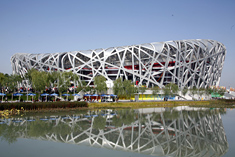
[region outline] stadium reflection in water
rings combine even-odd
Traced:
[[[221,116],[224,112],[224,110],[220,110],[198,109],[186,107],[179,107],[177,108],[152,108],[129,110],[97,110],[80,113],[72,115],[58,116],[33,116],[21,118],[14,118],[1,120],[0,125],[0,135],[2,140],[7,140],[10,144],[18,139],[16,138],[24,138],[46,140],[50,141],[67,143],[81,145],[87,145],[117,150],[127,151],[141,153],[156,156],[222,156],[228,151],[228,144],[222,122]]]

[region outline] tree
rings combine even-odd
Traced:
[[[212,94],[213,93],[213,89],[212,89],[208,86],[209,87],[205,88],[205,94],[208,96]]]
[[[114,94],[118,96],[119,97],[123,95],[123,83],[121,78],[119,78],[115,80],[114,83],[113,90]]]
[[[82,81],[78,83],[77,92],[83,91],[84,92],[90,91],[87,89],[87,84],[83,79]]]
[[[25,79],[29,80],[29,83],[33,82],[32,81],[32,74],[36,71],[38,70],[31,68],[33,69],[29,69],[25,75],[25,77],[24,75]]]
[[[155,96],[159,93],[160,89],[158,86],[154,86],[152,89],[152,95],[154,96],[154,100],[155,100]]]
[[[18,84],[22,81],[22,77],[21,79],[20,75],[13,74],[15,75],[11,74],[13,75],[5,75],[4,84],[7,84],[5,85],[9,88],[9,92],[12,92],[12,101],[13,99],[13,93],[17,90],[15,89],[19,90]]]
[[[5,92],[8,92],[6,93],[10,92],[9,89],[10,91],[10,87],[7,86],[9,86],[11,82],[10,79],[10,75],[6,74],[4,75],[4,79],[2,83],[4,86]],[[7,90],[6,91],[6,89],[7,89]]]
[[[171,91],[172,95],[177,95],[179,90],[178,85],[174,84],[175,83],[171,83],[169,84]]]
[[[77,91],[77,88],[79,80],[79,76],[75,73],[73,73],[71,77],[71,81],[72,79],[74,84],[74,88],[73,91],[75,95],[75,88]]]
[[[208,87],[206,89],[206,94],[210,95],[211,94],[214,92],[212,88]]]
[[[163,89],[163,93],[164,97],[170,96],[171,95],[171,91],[169,87],[170,86],[165,86]]]
[[[48,73],[48,80],[50,84],[51,88],[52,87],[56,86],[56,83],[58,78],[60,74],[60,72],[55,71],[51,71],[53,72]]]
[[[45,90],[45,86],[49,85],[48,84],[48,76],[46,72],[42,71],[41,72],[36,70],[31,73],[32,81],[32,85],[34,89],[35,87],[35,90],[39,92],[39,97],[40,95],[40,93],[44,92],[42,91]]]
[[[12,80],[16,85],[17,91],[19,91],[19,84],[22,83],[22,79],[23,80],[21,76],[17,74],[13,74],[15,75],[12,75]]]
[[[27,102],[28,100],[28,87],[30,84],[32,88],[32,73],[37,70],[33,68],[34,69],[30,69],[26,72],[28,73],[25,73],[24,78],[25,78],[27,82],[26,81],[27,85],[26,89],[27,91]]]
[[[173,83],[170,83],[166,85],[164,89],[163,87],[163,90],[164,96],[170,96],[177,95],[179,90],[178,86],[177,85]]]
[[[123,93],[126,97],[127,98],[129,99],[133,96],[136,91],[133,83],[129,80],[124,80],[123,83]]]
[[[225,89],[221,88],[218,90],[218,94],[222,96],[223,96],[226,91]]]
[[[131,98],[134,94],[136,91],[136,90],[133,83],[129,80],[124,80],[123,82],[121,78],[118,78],[118,79],[114,81],[114,85],[113,88],[114,94],[115,94],[119,97]]]
[[[85,87],[87,88],[85,88],[87,92],[89,92],[91,95],[96,93],[97,89],[95,87],[87,86]],[[106,89],[107,89],[107,88],[106,87]]]
[[[71,75],[72,77],[72,72],[60,72],[58,79],[58,90],[61,98],[63,92],[67,92],[68,95],[68,89],[70,85]],[[68,97],[67,98],[68,100]]]
[[[200,99],[205,92],[205,89],[203,88],[199,88],[198,90],[198,94],[200,97]]]
[[[190,89],[190,93],[192,94],[193,98],[196,93],[197,95],[197,90],[196,86],[192,86],[194,87]]]
[[[2,87],[4,83],[5,75],[2,73],[0,73],[0,87]],[[2,90],[1,92],[3,92]]]
[[[143,95],[147,88],[146,87],[146,86],[141,85],[143,86],[139,87],[139,91],[142,95],[142,101],[143,99]]]
[[[94,84],[98,94],[100,94],[105,91],[107,90],[106,79],[104,76],[99,75],[95,77],[94,80]]]
[[[186,95],[188,91],[188,87],[184,86],[184,88],[182,90],[182,95],[185,96]]]

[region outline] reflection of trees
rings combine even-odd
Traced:
[[[0,127],[0,132],[1,140],[7,141],[10,144],[16,142],[19,135],[18,134],[19,131],[23,131],[22,128],[25,128],[20,126],[16,127],[13,125],[9,125],[9,126],[5,124],[1,124]]]
[[[224,115],[226,114],[226,110],[223,108],[218,108],[220,109],[216,110],[217,114]]]
[[[52,123],[47,123],[43,121],[37,120],[32,122],[31,123],[28,127],[28,135],[32,137],[39,137],[48,133],[50,133],[54,130],[53,129]]]
[[[153,112],[152,115],[152,120],[155,121],[160,121],[161,115],[160,113]]]
[[[163,116],[167,118],[167,119],[171,119],[172,120],[176,119],[180,116],[179,111],[172,109],[173,110],[163,112]]]
[[[73,128],[71,128],[68,124],[64,123],[61,123],[55,127],[53,127],[52,131],[53,129],[52,133],[59,134],[64,137],[65,136],[71,133]]]
[[[117,127],[119,127],[123,125],[129,125],[133,122],[135,121],[135,115],[134,110],[130,110],[126,109],[124,110],[119,110],[117,115],[115,115],[112,119],[113,125]]]
[[[220,113],[225,113],[225,111],[220,109],[212,110],[204,110],[196,111],[183,110],[179,111],[169,108],[164,112],[154,112],[141,114],[134,110],[118,110],[115,115],[111,116],[109,113],[102,111],[91,112],[87,113],[89,116],[82,115],[78,116],[59,116],[52,120],[43,121],[38,118],[34,121],[30,122],[22,120],[22,122],[18,123],[11,122],[7,124],[0,124],[0,134],[3,140],[6,140],[10,143],[15,141],[17,137],[32,138],[37,138],[54,141],[78,144],[88,144],[92,146],[96,146],[114,149],[128,150],[129,151],[145,153],[158,156],[160,155],[175,156],[206,156],[209,154],[212,156],[221,156],[228,150],[228,143],[224,131]]]
[[[93,124],[93,128],[98,130],[103,129],[105,128],[106,120],[103,116],[99,115],[99,116],[94,118]]]

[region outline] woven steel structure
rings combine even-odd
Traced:
[[[71,71],[79,75],[81,80],[85,80],[89,85],[93,85],[93,80],[96,75],[103,75],[108,80],[115,80],[119,77],[130,80],[137,84],[145,85],[149,87],[154,86],[164,87],[167,84],[172,82],[182,88],[185,86],[190,87],[195,86],[197,87],[218,86],[225,58],[226,50],[224,45],[219,42],[212,40],[207,40],[200,39],[196,40],[185,40],[162,42],[158,42],[146,44],[118,47],[114,47],[106,49],[98,49],[94,50],[69,52],[46,54],[30,54],[20,53],[16,54],[11,57],[11,62],[13,70],[13,74],[19,74],[24,76],[28,69],[34,68],[43,71]]]

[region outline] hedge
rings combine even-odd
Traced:
[[[37,103],[26,102],[8,103],[0,103],[0,110],[6,110],[17,109],[19,110],[23,108],[25,110],[34,110],[47,109],[70,108],[87,107],[88,107],[88,103],[87,102],[83,102],[75,101],[77,102],[63,101],[59,101],[57,102],[35,102]]]

